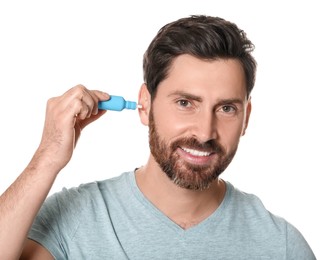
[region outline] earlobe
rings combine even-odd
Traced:
[[[146,85],[144,82],[141,87],[139,93],[138,100],[138,104],[142,106],[138,109],[140,118],[142,124],[148,126],[149,122],[149,118],[150,104],[151,97]]]

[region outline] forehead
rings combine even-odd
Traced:
[[[168,77],[159,84],[158,91],[159,92],[169,93],[175,91],[184,91],[198,95],[206,95],[215,96],[218,98],[246,98],[246,82],[243,68],[240,62],[235,59],[227,59],[205,60],[199,59],[190,55],[181,55],[175,58],[169,70]]]

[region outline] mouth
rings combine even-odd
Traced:
[[[212,153],[210,152],[197,150],[184,147],[180,147],[180,149],[181,149],[187,153],[193,155],[193,156],[204,157],[210,156]]]
[[[191,164],[205,166],[203,165],[208,165],[212,163],[214,158],[216,154],[213,152],[209,151],[205,151],[194,149],[189,148],[185,147],[178,147],[178,153],[180,157],[181,158],[185,161]]]

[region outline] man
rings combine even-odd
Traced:
[[[60,97],[51,98],[48,102],[44,130],[40,145],[28,166],[1,198],[1,255],[1,259],[16,259],[22,254],[22,259],[270,259],[316,259],[309,246],[299,231],[283,219],[268,212],[257,197],[240,191],[219,177],[233,159],[241,136],[245,134],[251,111],[251,101],[250,96],[255,80],[256,63],[251,54],[253,46],[244,33],[234,24],[217,17],[191,16],[168,24],[161,29],[148,48],[144,57],[144,82],[139,93],[139,114],[142,124],[149,126],[149,141],[151,153],[146,164],[139,168],[108,180],[86,184],[54,194],[44,201],[57,175],[70,159],[83,127],[100,118],[106,112],[98,110],[98,101],[109,100],[109,95],[102,92],[89,90],[80,85],[69,90]]]

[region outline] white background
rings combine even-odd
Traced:
[[[327,1],[224,1],[220,0],[180,1],[41,1],[32,0],[28,1],[0,1],[0,106],[1,116],[0,139],[0,193],[4,192],[26,166],[38,145],[42,131],[46,101],[50,97],[60,95],[72,86],[80,83],[91,89],[98,89],[136,101],[139,88],[142,82],[142,55],[159,28],[166,23],[190,14],[205,14],[223,17],[234,22],[245,31],[256,46],[254,54],[258,63],[257,82],[252,95],[253,110],[247,134],[242,138],[238,153],[232,164],[222,176],[244,191],[258,195],[270,211],[285,218],[299,229],[312,247],[318,259],[333,259],[332,246],[333,241],[332,182],[330,177],[333,173],[332,158],[332,74],[333,46],[332,29],[333,19]],[[82,183],[111,177],[145,164],[149,152],[147,142],[148,129],[140,124],[137,111],[109,112],[97,122],[85,129],[71,161],[58,177],[50,193]]]

